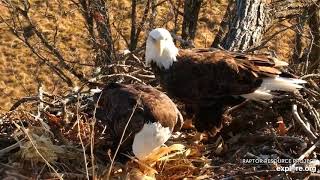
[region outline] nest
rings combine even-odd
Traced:
[[[262,178],[302,178],[318,176],[317,169],[320,164],[318,155],[320,120],[319,114],[320,100],[319,76],[308,75],[304,77],[309,82],[306,88],[297,94],[287,94],[276,98],[271,102],[248,102],[240,107],[232,108],[227,111],[225,115],[224,127],[212,138],[209,133],[198,133],[187,118],[182,131],[172,136],[167,145],[156,150],[149,156],[142,160],[138,160],[127,154],[123,154],[130,160],[126,162],[119,161],[113,153],[107,148],[112,143],[112,137],[108,137],[108,129],[101,124],[94,116],[95,104],[92,99],[93,94],[90,89],[85,90],[81,88],[64,96],[51,95],[39,88],[39,94],[32,97],[23,98],[14,105],[10,111],[0,116],[0,179],[8,178],[27,179],[34,178],[79,179],[179,179],[187,178],[194,179],[206,179],[210,178],[221,179]],[[154,80],[151,72],[135,65],[114,65],[120,73],[116,75],[108,75],[101,78],[117,78],[126,83],[131,83],[135,81],[152,84]],[[299,170],[300,166],[305,171]]]

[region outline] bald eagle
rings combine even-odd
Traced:
[[[238,104],[244,99],[249,99],[257,101],[271,100],[277,91],[293,92],[303,87],[302,85],[305,81],[287,76],[287,75],[279,70],[278,67],[287,66],[287,63],[265,55],[252,55],[226,51],[212,48],[204,49],[178,49],[174,44],[171,34],[166,29],[158,28],[151,31],[147,39],[145,55],[146,64],[151,66],[162,87],[168,92],[169,96],[173,97],[188,105],[197,106],[199,110],[196,114],[200,121],[211,121],[212,116],[206,117],[208,113],[217,113],[215,118],[221,117],[222,108],[226,104]],[[206,128],[211,127],[207,123]]]
[[[109,83],[101,92],[101,94],[96,94],[96,98],[98,102],[99,114],[97,118],[101,120],[106,125],[113,140],[112,150],[115,150],[119,144],[122,134],[124,133],[123,141],[121,142],[120,151],[123,152],[132,152],[136,157],[140,159],[148,155],[153,150],[159,147],[167,141],[173,132],[180,130],[183,122],[182,116],[175,105],[168,96],[152,87],[151,86],[134,84],[132,85],[126,85],[115,83]],[[128,125],[126,129],[125,128],[128,122]]]

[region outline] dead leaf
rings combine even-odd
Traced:
[[[58,127],[62,126],[62,118],[60,117],[58,117],[54,115],[49,113],[50,112],[45,112],[45,114],[47,117],[48,121],[50,125],[54,125]]]
[[[282,117],[281,116],[277,118],[278,122],[277,120],[278,126],[277,131],[279,135],[283,136],[284,134],[285,136],[288,131],[288,129],[287,129]]]
[[[186,119],[183,124],[182,129],[194,129],[195,127],[192,122],[192,119]]]

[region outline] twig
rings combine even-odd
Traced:
[[[295,143],[299,144],[300,149],[304,150],[307,146],[306,142],[301,139],[301,138],[289,136],[276,136],[276,137],[269,135],[252,135],[248,136],[241,136],[238,141],[238,142],[243,143],[250,143],[252,144],[259,143],[263,142],[264,143],[267,141],[272,141],[270,140],[276,139],[279,141],[290,143]]]
[[[309,34],[311,37],[310,39],[308,51],[306,53],[305,57],[305,61],[304,66],[305,64],[304,69],[304,74],[308,73],[308,71],[312,68],[309,68],[310,53],[311,53],[314,42],[314,37],[312,31],[311,33],[311,29],[309,29]]]
[[[86,176],[82,174],[70,173],[58,173],[59,175],[65,177],[65,179],[85,179],[86,177]],[[48,175],[52,176],[56,176],[58,174],[49,173]],[[28,179],[30,179],[29,177]]]
[[[19,147],[20,147],[20,142],[18,142],[5,148],[0,150],[0,157],[1,157],[6,153],[10,152],[10,151]]]
[[[227,115],[240,108],[246,105],[249,101],[250,100],[245,100],[245,101],[241,103],[230,108],[224,112],[224,115]]]
[[[108,75],[104,75],[99,77],[99,79],[105,78],[109,78],[122,77],[126,77],[134,80],[139,82],[143,84],[145,84],[142,80],[136,77],[132,76],[128,74],[112,74]]]
[[[33,101],[37,101],[40,99],[36,96],[31,96],[33,97],[24,97],[15,102],[12,106],[9,111],[12,111],[19,107],[20,105],[25,103],[28,102]]]
[[[297,110],[298,114],[301,119],[301,121],[302,119],[304,123],[305,121],[305,123],[308,128],[308,129],[312,128],[312,127],[308,119],[305,117],[304,112],[302,108],[297,108]]]
[[[317,84],[313,79],[309,79],[309,85],[310,83],[313,87],[313,89],[314,87],[316,91],[320,92],[320,88]]]
[[[319,140],[306,151],[297,159],[297,162],[298,162],[304,159],[312,153],[320,144],[320,140]],[[291,168],[295,167],[297,163],[296,163],[295,163],[291,165],[290,168]]]
[[[318,100],[316,100],[311,102],[315,108],[320,108],[320,99]]]
[[[277,154],[289,159],[295,159],[293,157],[288,154],[283,152],[276,149],[272,149],[271,151],[275,153],[277,153]]]
[[[98,103],[100,100],[102,93],[100,93],[98,98],[95,104],[94,110],[93,113],[93,120],[91,124],[91,128],[90,145],[91,156],[92,170],[92,178],[95,179],[95,171],[94,164],[95,166],[94,157],[95,157],[94,154],[94,149],[95,131],[96,117],[95,118],[97,107],[98,107]]]
[[[118,28],[115,24],[115,22],[112,22],[112,25],[116,31],[121,37],[125,42],[127,48],[128,46],[129,48],[130,43],[129,42],[125,36],[122,32],[120,28]]]
[[[144,66],[143,61],[140,60],[135,54],[131,53],[132,57],[140,63],[142,63]]]
[[[320,174],[318,173],[312,173],[308,176],[311,177],[319,177],[320,179]]]
[[[161,1],[156,4],[151,7],[154,8],[155,8],[159,6],[168,1],[170,0],[164,0],[162,1]]]
[[[42,31],[37,26],[29,15],[29,8],[22,9],[18,6],[16,6],[12,7],[17,10],[17,13],[24,17],[32,29],[31,29],[35,35],[39,38],[41,42],[56,58],[61,66],[76,77],[81,81],[83,82],[87,82],[88,81],[84,76],[83,74],[76,71],[73,67],[66,63],[65,58],[55,46],[49,43],[47,38],[43,35]],[[33,49],[28,40],[26,37],[22,38],[14,27],[10,26],[2,17],[0,19],[5,21],[5,22],[10,29],[16,37],[17,37],[31,49],[34,54],[38,56],[39,54]],[[73,81],[68,81],[69,83]],[[42,60],[44,59],[46,58],[42,58]]]
[[[57,176],[60,180],[63,180],[62,176],[60,176],[56,170],[54,168],[44,157],[40,152],[37,147],[35,143],[34,144],[33,140],[29,134],[26,129],[20,126],[16,123],[14,121],[15,126],[19,129],[23,131],[21,132],[24,132],[27,137],[32,145],[36,152],[43,160],[50,169],[52,169]]]
[[[318,92],[317,92],[313,90],[308,88],[304,88],[303,91],[304,91],[309,95],[312,97],[315,97],[320,98],[320,91]]]
[[[311,116],[315,122],[315,123],[319,128],[320,126],[320,119],[319,114],[316,109],[312,106],[311,105],[308,100],[301,98],[301,101],[305,103],[304,104],[308,107],[307,108],[309,111],[311,115]]]
[[[21,174],[14,171],[13,172],[11,171],[6,171],[5,174],[7,174],[10,178],[14,179],[17,178],[18,179],[22,179],[20,180],[25,179],[26,180],[30,180],[30,177],[27,177]],[[15,178],[13,178],[14,176]]]
[[[49,101],[40,100],[38,96],[26,96],[28,97],[24,97],[16,101],[12,106],[9,111],[12,111],[16,109],[21,105],[28,102],[37,101],[35,102],[41,101],[42,103],[54,108],[61,108],[63,105],[63,103],[56,103],[58,104],[47,102]],[[55,99],[55,97],[53,96],[51,96],[44,92],[43,95],[51,99]],[[67,97],[71,98],[69,97],[73,95],[71,95]],[[70,101],[71,100],[67,101],[70,102]]]
[[[137,74],[137,76],[139,76],[141,78],[151,79],[155,79],[155,75],[149,75],[141,74]]]
[[[38,109],[37,114],[38,112],[37,116],[40,117],[41,113],[42,110],[43,112],[44,104],[44,103],[40,101],[43,101],[43,92],[44,94],[43,88],[41,83],[40,81],[38,88],[38,96],[39,100],[40,100],[38,105]]]
[[[262,42],[261,41],[260,45],[254,47],[245,51],[246,52],[253,52],[264,47],[265,47],[266,44],[272,39],[279,34],[289,29],[292,29],[301,24],[299,23],[297,24],[295,24],[291,26],[284,28],[276,32],[272,35],[268,37]]]
[[[302,76],[301,79],[311,78],[316,77],[316,78],[320,78],[320,74],[309,74]]]
[[[292,107],[292,111],[294,119],[301,125],[303,129],[307,134],[310,139],[313,140],[317,139],[317,138],[314,134],[310,129],[311,128],[308,128],[306,124],[300,117],[297,110],[297,106],[295,103]]]
[[[69,121],[68,118],[67,107],[67,103],[64,99],[62,102],[62,116],[63,122],[68,122]]]
[[[46,58],[39,53],[32,44],[31,45],[29,41],[27,38],[23,38],[19,35],[18,31],[17,31],[15,26],[11,26],[7,21],[6,22],[2,16],[0,16],[0,20],[2,20],[7,26],[14,35],[21,41],[26,44],[26,45],[32,52],[35,55],[45,64],[49,67],[50,67],[53,72],[57,75],[65,82],[70,86],[73,86],[73,84],[70,78],[60,69]]]
[[[224,180],[228,180],[239,179],[250,176],[259,176],[259,177],[263,176],[267,176],[279,174],[283,174],[286,172],[283,172],[275,170],[257,170],[259,171],[249,172],[239,172],[238,175],[228,177],[221,179]]]
[[[86,174],[87,180],[91,180],[90,179],[88,168],[88,164],[86,156],[86,151],[81,135],[80,120],[79,112],[80,104],[79,99],[79,95],[76,97],[78,97],[77,100],[78,98],[76,109],[77,125],[78,130],[78,134],[81,146],[82,146],[84,159],[85,165]]]
[[[182,44],[186,45],[186,46],[191,48],[195,48],[195,46],[193,42],[189,40],[185,40],[181,38],[183,37],[179,36],[175,35],[177,34],[171,33],[172,37],[176,40],[180,42]]]

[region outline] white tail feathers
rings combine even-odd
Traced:
[[[278,77],[270,78],[264,78],[262,83],[260,87],[252,93],[240,95],[243,97],[249,99],[258,101],[261,100],[271,100],[273,96],[272,91],[280,91],[293,92],[304,87],[299,84],[303,84],[307,82],[306,81],[298,79],[290,78]]]
[[[275,90],[282,91],[293,92],[299,89],[303,88],[304,87],[298,84],[302,84],[307,82],[306,81],[298,79],[288,78],[278,77],[274,77],[276,78],[264,78],[262,83],[259,89],[264,90]]]
[[[269,92],[265,91],[262,91],[258,89],[256,90],[252,93],[240,95],[244,98],[258,101],[266,100],[270,100],[274,97],[272,96],[274,95],[270,94],[270,90]]]

